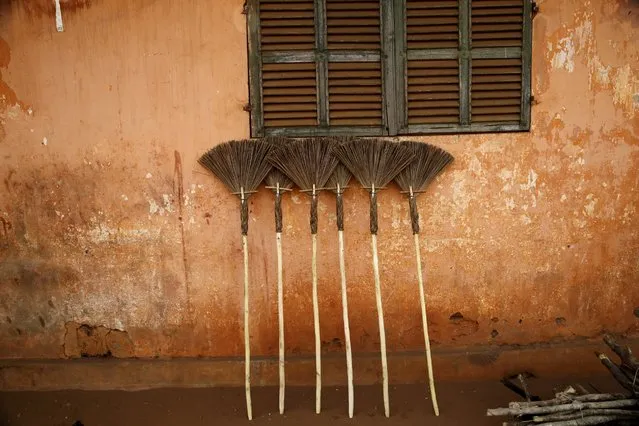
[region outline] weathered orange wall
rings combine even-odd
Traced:
[[[0,358],[52,358],[77,356],[88,343],[76,342],[78,324],[106,327],[91,331],[117,356],[226,356],[242,354],[241,255],[237,199],[195,162],[201,152],[225,140],[248,137],[246,36],[242,0],[214,1],[122,0],[62,1],[65,32],[56,33],[51,0],[0,2],[0,176]],[[639,284],[639,5],[630,0],[545,1],[534,21],[533,92],[535,97],[531,133],[423,137],[455,154],[456,161],[420,200],[431,331],[435,345],[522,344],[597,336],[603,329],[628,334],[638,332]],[[418,350],[423,346],[407,203],[394,187],[381,194],[380,253],[389,351]],[[285,228],[284,238],[286,338],[288,353],[311,353],[313,348],[307,196],[295,193],[284,202]],[[275,355],[277,348],[274,240],[272,195],[264,190],[252,198],[250,228],[252,345],[254,354]],[[367,193],[355,185],[346,196],[346,249],[354,352],[373,351],[379,346],[370,262]],[[342,330],[333,195],[321,195],[319,253],[321,330],[327,351],[341,350]]]

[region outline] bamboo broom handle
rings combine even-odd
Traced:
[[[388,374],[386,348],[386,339],[383,314],[383,308],[381,294],[381,288],[377,247],[378,216],[377,213],[377,194],[375,190],[375,184],[371,185],[370,200],[370,222],[371,240],[373,259],[373,265],[376,299],[380,338],[380,346],[382,365],[383,393],[385,417],[390,417],[388,381]]]
[[[419,234],[414,234],[415,251],[417,266],[417,272],[419,288],[419,293],[425,345],[430,392],[434,411],[436,416],[439,416],[439,411],[435,387],[430,344],[430,341],[428,329],[427,315],[423,281],[421,261],[421,256],[419,238]]]
[[[247,235],[243,234],[242,238],[244,265],[244,334],[245,356],[245,387],[246,399],[247,415],[249,420],[252,420],[252,413],[250,373],[250,343],[249,320],[249,296],[248,298],[249,284],[248,257]]]
[[[316,381],[316,412],[318,415],[321,411],[321,345],[319,319],[318,293],[317,288],[317,234],[312,234],[312,280],[313,302],[315,341]]]
[[[279,360],[278,364],[279,370],[279,410],[280,414],[284,414],[285,402],[285,351],[284,328],[283,295],[282,248],[282,219],[281,198],[280,183],[277,181],[275,196],[275,221],[276,239],[277,261],[277,289],[278,311],[279,343]]]
[[[340,273],[341,279],[341,288],[343,311],[343,317],[345,340],[346,354],[348,389],[348,408],[349,418],[353,418],[354,406],[353,375],[351,342],[349,321],[348,310],[347,293],[344,252],[344,243],[343,230],[338,230],[339,250]]]
[[[317,212],[318,196],[315,185],[313,183],[311,206],[311,217],[310,221],[312,238],[312,293],[314,321],[315,343],[316,373],[316,412],[318,415],[321,411],[321,345],[318,295],[317,264]]]
[[[377,237],[375,234],[371,234],[371,238],[373,257],[373,265],[375,284],[375,288],[377,308],[379,326],[380,340],[380,346],[382,365],[383,393],[385,417],[390,417],[389,401],[388,378],[388,374],[386,348],[386,341],[381,292],[381,288],[379,272],[379,263],[377,249]]]
[[[277,257],[277,268],[278,290],[278,311],[279,333],[279,410],[280,414],[284,414],[285,400],[285,352],[284,329],[283,295],[283,283],[282,260],[282,236],[281,232],[276,233]]]
[[[247,414],[249,420],[252,420],[252,409],[250,383],[250,342],[249,319],[249,278],[248,255],[247,232],[248,234],[248,203],[243,188],[240,188],[241,198],[241,218],[242,240],[244,276],[244,336],[245,358],[245,387]]]
[[[352,354],[350,330],[348,311],[347,288],[345,266],[344,237],[343,236],[344,225],[343,214],[343,199],[342,190],[338,182],[336,193],[336,213],[338,233],[339,251],[339,258],[341,285],[341,290],[343,313],[343,319],[346,351],[347,373],[348,397],[348,408],[349,418],[353,418],[354,406],[353,375],[352,362]]]
[[[420,227],[419,226],[419,213],[417,207],[416,197],[411,186],[409,188],[409,202],[411,221],[414,238],[418,283],[424,337],[430,392],[434,411],[436,416],[439,416],[439,411],[435,387],[429,336],[428,327],[426,306],[423,279],[419,238]]]

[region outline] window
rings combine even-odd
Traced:
[[[247,0],[249,44],[251,132],[253,137],[272,135],[304,136],[321,135],[397,135],[443,133],[463,133],[528,130],[530,125],[530,90],[532,1],[527,0]]]

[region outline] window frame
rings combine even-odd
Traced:
[[[406,50],[406,0],[380,0],[380,27],[381,42],[380,51],[343,51],[329,50],[327,46],[327,34],[325,0],[314,0],[315,51],[278,51],[262,52],[260,48],[260,25],[259,0],[246,0],[249,77],[249,104],[251,137],[288,136],[296,137],[341,135],[364,136],[405,136],[439,134],[461,134],[507,132],[526,132],[530,130],[532,97],[531,92],[533,0],[523,0],[522,47],[503,47],[471,48],[471,0],[459,0],[459,48]],[[290,63],[303,62],[316,64],[317,92],[317,112],[318,126],[265,128],[262,99],[262,78],[261,71],[263,63]],[[329,126],[328,62],[361,62],[380,61],[382,73],[382,126]],[[407,79],[407,64],[409,59],[459,59],[460,124],[408,124]],[[471,64],[473,59],[508,59],[521,58],[522,64],[520,122],[516,123],[471,123]]]

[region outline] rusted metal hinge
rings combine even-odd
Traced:
[[[245,15],[249,14],[248,13],[248,0],[245,0],[244,4],[243,5],[242,11],[241,13]]]
[[[243,111],[247,112],[251,112],[252,111],[252,107],[250,103],[245,103],[247,104],[244,104],[242,108],[243,110]]]
[[[537,14],[539,11],[539,7],[537,3],[538,2],[533,1],[532,4],[532,16],[533,20],[534,18]]]

